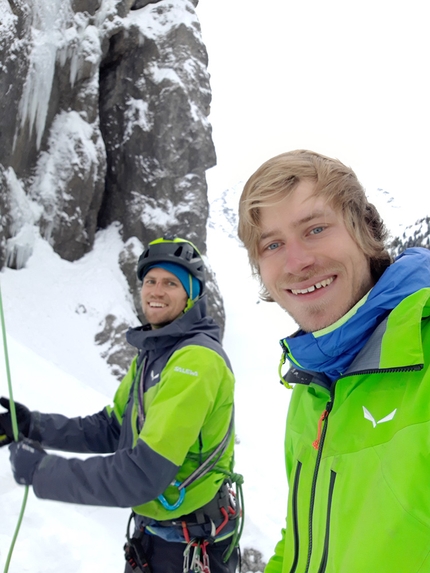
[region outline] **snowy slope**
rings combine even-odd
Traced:
[[[9,571],[55,572],[60,569],[68,572],[123,571],[121,549],[128,512],[124,509],[77,506],[50,501],[41,501],[34,496],[30,487],[27,505],[18,539],[13,553]],[[34,409],[39,408],[48,411],[60,411],[71,415],[98,411],[107,401],[106,397],[46,360],[13,338],[8,339],[15,398],[24,402]],[[2,518],[0,522],[0,566],[3,570],[23,499],[24,488],[16,485],[11,473],[8,458],[8,448],[1,448],[0,453],[0,502]],[[1,390],[3,395],[6,391],[4,369],[1,375]]]
[[[14,398],[34,409],[77,415],[97,412],[109,403],[118,384],[99,355],[100,349],[94,345],[94,337],[100,320],[110,308],[135,323],[135,319],[129,308],[125,282],[115,263],[121,243],[115,227],[99,236],[94,252],[74,264],[61,260],[46,242],[39,239],[26,268],[19,271],[4,269],[0,274],[9,349]],[[57,571],[60,564],[63,571],[121,571],[123,566],[122,547],[128,511],[120,509],[85,507],[37,500],[30,489],[29,501],[9,571]],[[7,447],[0,450],[0,493],[2,513],[0,524],[0,565],[2,572],[25,491],[13,481],[9,464]],[[0,368],[0,390],[2,395],[8,395],[6,376],[2,354]]]

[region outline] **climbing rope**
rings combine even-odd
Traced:
[[[245,519],[245,514],[243,490],[242,486],[244,481],[243,475],[233,472],[224,471],[223,473],[227,474],[232,482],[236,487],[236,509],[238,513],[238,517],[230,545],[223,558],[224,562],[227,562],[231,555],[235,547],[239,547],[239,542],[243,531]]]
[[[14,440],[18,442],[18,426],[16,414],[15,404],[13,399],[13,395],[11,378],[9,362],[4,315],[1,290],[1,283],[0,285],[0,318],[2,335],[5,361],[7,376],[11,415]],[[24,514],[28,496],[29,488],[27,485],[24,492],[24,496],[19,516],[5,565],[4,572],[5,573],[9,572],[9,567],[15,545],[19,532]]]

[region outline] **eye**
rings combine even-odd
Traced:
[[[280,245],[280,243],[278,242],[272,242],[274,243],[270,243],[266,248],[266,250],[271,251],[276,250]]]
[[[311,235],[316,235],[321,233],[325,228],[326,227],[320,226],[313,228],[310,232]]]

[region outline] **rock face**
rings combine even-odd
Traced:
[[[208,207],[205,170],[217,163],[208,118],[211,97],[206,52],[195,10],[197,0],[49,0],[30,4],[24,0],[0,0],[0,268],[5,265],[20,269],[31,255],[34,238],[41,235],[63,259],[74,261],[92,249],[96,231],[113,223],[120,224],[125,245],[124,258],[130,288],[136,300],[136,283],[131,271],[138,253],[130,251],[130,244],[137,241],[141,247],[167,231],[190,239],[205,254]],[[224,316],[222,300],[213,278],[209,277],[209,305],[216,319],[223,324]]]
[[[207,117],[211,98],[206,68],[207,60],[205,48],[195,35],[199,32],[192,4],[185,2],[177,5],[163,1],[135,12],[128,30],[122,30],[110,40],[110,49],[100,67],[100,93],[104,94],[100,106],[100,126],[107,149],[107,167],[106,188],[99,215],[99,225],[105,226],[114,221],[123,221],[124,240],[136,236],[146,241],[162,234],[167,220],[172,232],[180,234],[183,229],[190,229],[189,238],[204,249],[205,226],[208,214],[206,193],[205,170],[216,162]],[[172,26],[172,17],[177,25]]]

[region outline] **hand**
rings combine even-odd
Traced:
[[[14,441],[11,413],[10,412],[10,400],[4,397],[0,397],[0,405],[8,411],[4,413],[0,414],[0,447],[7,445]],[[20,403],[15,402],[15,408],[19,435],[21,433],[24,437],[28,437],[31,419],[31,413],[29,409]]]
[[[33,481],[33,475],[38,465],[47,454],[47,453],[38,442],[25,438],[22,441],[14,442],[9,446],[10,454],[10,460],[15,480],[20,484],[25,485],[31,485]]]

